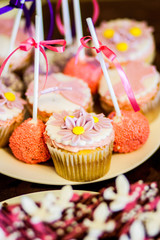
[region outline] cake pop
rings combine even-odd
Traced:
[[[121,117],[117,117],[115,112],[110,113],[108,117],[113,120],[112,122],[113,128],[115,132],[115,137],[113,149],[114,152],[125,153],[131,152],[136,150],[140,148],[147,140],[150,132],[149,123],[147,119],[142,113],[138,112],[131,111],[121,110]]]
[[[30,118],[26,120],[18,127],[17,127],[11,136],[9,140],[9,145],[15,157],[20,160],[27,163],[32,164],[43,162],[47,161],[50,157],[48,150],[43,137],[43,133],[45,129],[45,125],[44,124],[41,120],[37,120],[37,124]]]
[[[50,156],[44,141],[43,135],[44,129],[45,131],[45,126],[42,121],[38,120],[37,117],[38,92],[39,68],[39,57],[40,51],[42,48],[40,45],[40,48],[35,47],[35,61],[34,82],[34,91],[33,112],[33,119],[28,119],[24,122],[15,130],[10,138],[10,147],[15,157],[24,162],[32,164],[47,161],[50,157]],[[36,43],[40,43],[40,17],[36,15]],[[65,41],[64,40],[64,45],[60,51],[63,51],[65,43]],[[54,40],[50,42],[52,43],[51,44],[55,41]]]

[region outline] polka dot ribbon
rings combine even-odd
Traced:
[[[91,36],[85,36],[80,39],[81,43],[82,44],[78,50],[76,58],[76,63],[77,61],[77,57],[80,51],[83,47],[91,49],[95,49],[97,53],[102,52],[115,66],[120,76],[121,80],[122,83],[129,100],[135,112],[140,110],[139,106],[135,98],[133,91],[125,73],[121,66],[116,58],[117,58],[116,54],[110,49],[107,46],[103,45],[102,44],[99,40],[99,44],[101,46],[97,49],[96,47],[91,47],[86,44],[93,39],[92,38]]]

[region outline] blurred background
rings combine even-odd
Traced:
[[[97,26],[104,20],[109,20],[119,18],[129,18],[141,21],[146,21],[149,25],[154,27],[154,34],[156,42],[157,50],[157,52],[154,64],[157,66],[158,70],[160,70],[160,14],[160,0],[151,0],[153,1],[145,0],[98,0],[99,5],[100,9],[100,13],[97,23],[96,21],[96,26]],[[93,8],[92,1],[90,0],[81,0],[80,3],[81,3],[82,17],[84,35],[87,35],[88,33],[86,22],[85,18],[90,17],[92,17],[93,12]],[[50,20],[49,18],[49,14],[48,5],[46,4],[46,0],[43,0],[44,22],[45,29],[47,34],[48,26],[48,24]],[[58,31],[56,26],[55,25],[54,31],[53,38],[62,38],[62,37]],[[73,14],[72,1],[70,1],[70,12],[72,20],[72,24],[73,22]],[[55,14],[56,4],[57,0],[52,0],[53,8]]]

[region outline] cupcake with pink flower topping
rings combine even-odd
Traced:
[[[113,20],[106,22],[102,22],[100,26],[96,29],[97,36],[99,40],[100,41],[105,45],[115,52],[117,56],[120,63],[126,63],[129,61],[133,61],[137,60],[140,61],[144,61],[148,63],[152,63],[154,59],[155,53],[155,43],[153,35],[153,28],[148,26],[146,22],[142,21],[137,21],[129,19],[115,19],[117,20]]]
[[[71,114],[65,111],[59,114],[55,113],[50,117],[46,124],[46,129],[44,134],[46,143],[51,154],[55,167],[57,173],[64,178],[74,181],[90,181],[99,178],[103,176],[107,173],[109,169],[113,146],[114,137],[114,133],[111,121],[102,114],[88,113],[82,108],[79,110],[77,110]]]
[[[91,93],[89,88],[85,82],[78,78],[65,75],[66,74],[59,73],[55,74],[53,73],[48,76],[47,81],[44,88],[45,79],[45,75],[40,75],[39,78],[39,88],[38,111],[38,118],[44,122],[46,122],[53,113],[58,113],[58,114],[64,111],[65,110],[68,112],[73,112],[80,109],[80,107],[83,107],[86,111],[91,112],[93,103]],[[32,81],[29,85],[26,93],[27,97],[28,104],[27,106],[30,113],[32,114],[33,104],[33,83]]]
[[[10,89],[6,87],[0,82],[0,147],[3,147],[7,145],[8,143],[9,138],[11,134],[14,130],[22,121],[24,117],[24,104],[26,103],[25,100],[21,99],[19,96],[19,94],[14,92]]]

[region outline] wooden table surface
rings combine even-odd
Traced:
[[[142,0],[104,0],[99,2],[100,8],[100,14],[99,19],[96,25],[97,27],[102,20],[108,20],[118,18],[130,18],[138,20],[143,20],[147,21],[149,25],[153,26],[155,30],[155,36],[157,49],[156,54],[155,64],[160,71],[160,0],[154,0],[150,1]],[[51,185],[37,184],[19,180],[0,174],[0,201],[13,197],[24,194],[33,192],[49,190],[56,190],[61,188],[61,186]],[[125,174],[131,183],[141,179],[148,182],[153,181],[157,181],[160,188],[160,147],[147,161],[138,167],[129,172]],[[96,191],[100,190],[102,187],[106,187],[114,184],[115,178],[107,180],[101,182],[79,185],[74,185],[73,188],[77,190],[81,190]],[[85,18],[92,16],[92,9],[91,0],[86,1],[82,1],[81,4],[82,13],[84,28],[84,34],[88,33],[87,32],[87,27],[85,22]],[[43,9],[45,14],[44,17],[44,25],[47,30],[49,18],[48,9],[46,4]],[[55,27],[54,38],[60,37],[56,28]],[[0,161],[5,161],[5,159],[1,159],[0,155]],[[158,130],[160,135],[160,126]],[[55,4],[53,4],[54,8],[55,10]]]

